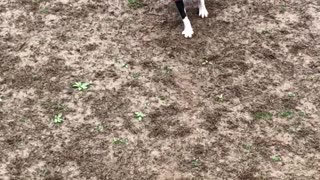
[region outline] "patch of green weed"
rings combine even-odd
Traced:
[[[164,65],[163,70],[166,74],[170,74],[172,71],[172,70],[169,66],[165,66]]]
[[[248,144],[244,144],[243,147],[243,148],[247,150],[251,150],[252,149],[252,145]]]
[[[141,0],[128,0],[128,5],[130,8],[137,9],[143,7],[143,4],[139,1]]]
[[[128,140],[126,139],[118,138],[114,138],[112,142],[113,144],[118,145],[123,145],[128,143]]]
[[[216,96],[216,101],[220,102],[224,102],[224,95],[222,94]]]
[[[89,83],[80,82],[76,82],[72,84],[72,87],[80,91],[84,91],[88,89],[89,88],[91,84]]]
[[[49,14],[49,9],[45,8],[42,9],[38,12],[45,14]]]
[[[256,112],[253,112],[252,115],[253,118],[256,119],[261,120],[259,119],[267,120],[271,120],[273,116],[272,113],[268,112],[260,111]]]
[[[295,94],[291,92],[289,92],[288,95],[288,97],[292,98],[297,96],[295,95],[297,94]]]
[[[285,112],[280,112],[280,117],[283,118],[292,119],[294,116],[294,112],[292,111],[283,111]]]
[[[141,75],[139,72],[137,73],[132,73],[132,77],[135,79],[138,79]]]
[[[53,122],[56,124],[61,124],[63,121],[63,117],[62,113],[58,113],[60,114],[54,115]]]
[[[136,112],[135,111],[134,116],[138,121],[142,121],[143,119],[146,115],[141,112]]]
[[[168,98],[165,96],[159,96],[159,99],[162,101],[164,101]]]
[[[191,161],[191,164],[193,168],[195,168],[201,166],[201,161],[199,159],[195,159]]]
[[[99,126],[98,124],[96,128],[99,133],[103,132],[104,128],[100,123]]]
[[[279,155],[275,155],[270,157],[272,161],[277,162],[281,161],[282,159]]]

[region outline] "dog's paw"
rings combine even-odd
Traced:
[[[194,32],[193,33],[193,29],[189,20],[188,17],[186,17],[183,19],[184,25],[184,29],[182,33],[185,37],[186,38],[191,38]]]
[[[199,16],[203,18],[208,17],[208,12],[206,8],[207,7],[200,7],[199,10]]]
[[[192,27],[186,27],[182,33],[185,37],[186,38],[191,38],[194,33]]]

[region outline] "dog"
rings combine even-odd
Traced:
[[[185,3],[197,3],[199,10],[199,16],[203,18],[208,17],[208,12],[205,5],[205,0],[174,0],[175,2],[182,19],[184,25],[184,29],[182,32],[185,38],[191,38],[194,33],[191,23],[186,13]]]

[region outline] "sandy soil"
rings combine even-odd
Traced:
[[[130,7],[126,0],[117,3],[105,0],[1,0],[0,7],[0,179],[78,179],[134,179],[138,180],[147,179],[237,179],[241,180],[262,179],[310,180],[320,178],[320,1],[310,0],[275,1],[271,0],[207,0],[207,6],[210,16],[206,19],[199,18],[195,9],[188,10],[195,33],[193,39],[184,39],[181,34],[182,24],[172,1],[143,1]],[[70,86],[77,81],[89,82],[93,85],[86,91],[80,92]],[[54,125],[53,116],[63,113],[64,122]],[[134,112],[143,112],[146,116],[141,122],[134,118]]]

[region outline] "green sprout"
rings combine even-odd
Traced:
[[[167,97],[165,96],[159,96],[159,99],[162,101],[166,100]]]
[[[118,138],[114,138],[112,142],[112,143],[116,145],[120,145],[127,144],[128,140],[126,139]]]
[[[296,94],[292,93],[291,91],[289,94],[288,92],[288,97],[292,98],[296,96]]]
[[[195,159],[191,161],[191,164],[193,168],[198,167],[202,164],[201,163],[199,159]]]
[[[102,125],[100,123],[96,128],[99,133],[102,132],[103,132],[104,129]]]
[[[248,144],[244,144],[243,147],[243,148],[247,150],[251,150],[252,149],[252,145]]]
[[[128,68],[129,66],[129,64],[127,63],[125,63],[120,67],[124,68]]]
[[[278,162],[282,160],[280,156],[279,155],[275,155],[270,157],[274,162]]]
[[[172,72],[172,69],[168,66],[164,66],[163,71],[164,69],[164,72],[168,74]]]
[[[221,94],[216,96],[216,100],[219,102],[223,102],[224,100],[224,96],[225,95]]]
[[[141,75],[138,71],[137,73],[132,73],[132,76],[134,79],[138,79]]]
[[[280,117],[289,119],[293,118],[294,114],[294,112],[290,111],[285,111],[280,113]]]
[[[55,115],[53,119],[53,120],[55,124],[59,124],[63,122],[63,117],[62,113],[58,113],[60,114]]]
[[[90,87],[90,83],[76,82],[71,86],[74,88],[80,90],[78,91],[82,91],[86,90]]]
[[[141,112],[135,112],[134,116],[138,121],[142,121],[143,119],[146,115]]]

